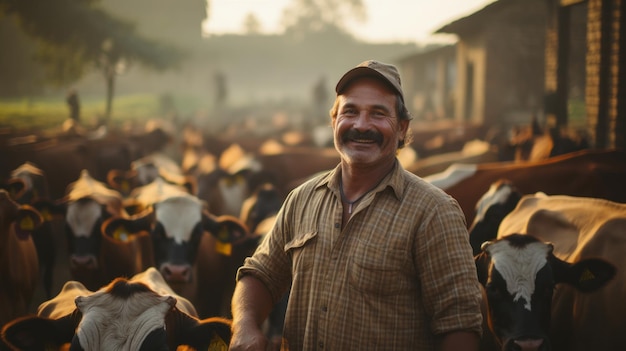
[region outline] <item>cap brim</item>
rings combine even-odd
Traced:
[[[356,67],[345,73],[339,81],[336,86],[335,90],[338,94],[344,91],[347,86],[354,80],[358,78],[367,77],[374,77],[382,80],[390,87],[395,91],[401,95],[402,95],[402,91],[400,91],[390,82],[389,78],[374,69],[367,67]]]

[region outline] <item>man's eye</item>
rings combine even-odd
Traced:
[[[354,109],[348,109],[344,110],[342,114],[348,116],[353,116],[357,114],[357,111]]]

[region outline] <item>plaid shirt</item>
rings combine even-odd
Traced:
[[[356,204],[349,222],[341,230],[342,208],[339,192],[340,167],[309,181],[293,191],[286,200],[275,225],[252,257],[247,259],[238,272],[238,278],[250,274],[263,281],[276,301],[292,286],[284,328],[283,349],[296,350],[434,350],[434,335],[461,330],[481,332],[480,290],[464,217],[456,201],[442,191],[403,169],[397,162],[395,169],[372,191]]]

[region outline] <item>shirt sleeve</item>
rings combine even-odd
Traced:
[[[274,302],[278,301],[289,288],[291,279],[291,267],[290,259],[284,249],[286,242],[287,233],[289,232],[288,221],[286,220],[287,214],[290,204],[293,200],[293,196],[289,196],[285,201],[282,207],[277,215],[276,220],[272,228],[264,237],[252,256],[245,259],[243,264],[238,270],[236,278],[237,280],[246,275],[251,275],[262,281],[271,293]]]
[[[431,331],[436,335],[459,330],[482,332],[482,316],[480,304],[482,297],[463,213],[454,199],[449,199],[433,207],[431,213],[419,228],[415,258],[421,281],[421,286],[425,309],[431,318]]]

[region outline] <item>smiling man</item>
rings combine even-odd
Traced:
[[[233,333],[230,350],[265,350],[267,343],[260,327],[274,304],[291,288],[283,334],[282,349],[289,350],[477,350],[482,320],[480,309],[481,294],[463,214],[455,200],[442,191],[403,169],[396,157],[397,151],[408,143],[410,114],[406,109],[398,71],[393,65],[369,60],[348,71],[337,83],[335,103],[330,111],[335,145],[342,159],[335,169],[316,177],[292,191],[281,208],[274,226],[252,257],[247,259],[238,272],[237,285],[233,299]]]

